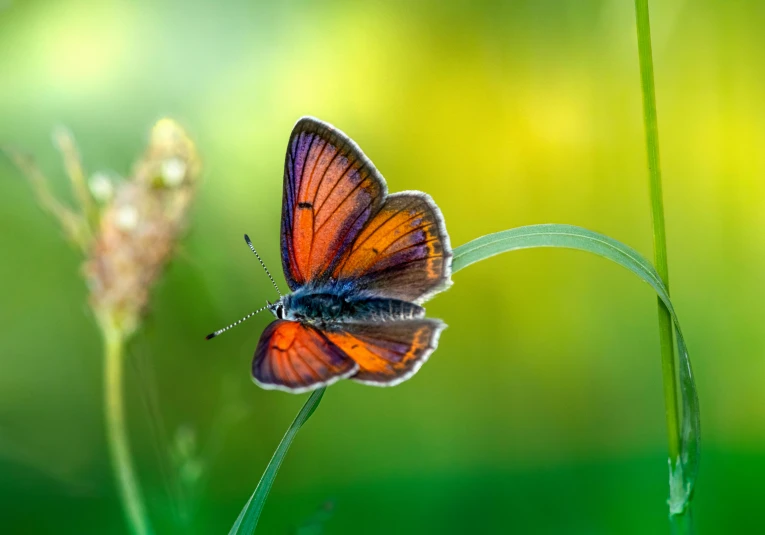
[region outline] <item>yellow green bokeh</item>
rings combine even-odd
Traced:
[[[429,192],[442,209],[454,246],[505,228],[548,222],[576,224],[610,235],[652,258],[651,226],[633,2],[629,0],[533,0],[498,2],[113,2],[0,0],[0,141],[33,153],[60,196],[69,195],[65,175],[49,136],[60,123],[74,131],[87,169],[128,175],[154,121],[167,114],[181,123],[198,144],[205,168],[187,239],[156,291],[148,319],[129,349],[126,382],[131,448],[157,533],[226,533],[255,485],[279,440],[306,397],[259,390],[249,379],[250,358],[267,318],[261,316],[209,343],[203,337],[276,297],[270,283],[241,238],[247,232],[282,286],[278,239],[284,152],[292,125],[303,114],[329,121],[354,138],[386,177],[391,191],[415,189]],[[331,387],[290,450],[262,516],[262,533],[294,533],[330,502],[324,533],[663,533],[667,528],[666,437],[654,293],[627,271],[591,255],[561,250],[522,251],[477,264],[455,275],[455,287],[428,303],[428,313],[449,323],[437,352],[413,379],[393,389],[376,389],[346,382]],[[765,205],[765,8],[756,2],[670,0],[651,4],[671,290],[693,360],[701,400],[703,443],[695,511],[699,534],[757,532],[765,477]],[[54,222],[39,209],[27,182],[6,158],[0,161],[0,533],[127,533],[109,465],[102,418],[101,340],[88,307],[78,254],[64,243]],[[196,493],[179,492],[172,448],[201,455]]]

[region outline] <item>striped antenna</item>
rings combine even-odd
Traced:
[[[210,334],[205,337],[206,340],[209,340],[236,326],[240,324],[251,317],[260,312],[267,309],[269,305],[263,307],[252,312],[243,318],[236,322],[229,325]]]
[[[276,290],[280,297],[284,297],[283,296],[278,287],[274,279],[263,261],[255,249],[250,239],[246,233],[244,236],[246,242],[259,261]]]

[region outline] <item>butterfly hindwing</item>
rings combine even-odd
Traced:
[[[437,346],[439,335],[446,326],[442,321],[431,319],[410,320],[376,323],[345,323],[337,330],[325,333],[328,339],[340,349],[358,365],[358,371],[350,378],[361,383],[379,386],[392,386],[400,383],[413,376]]]
[[[355,143],[338,130],[316,119],[306,117],[297,122],[290,137],[285,164],[281,235],[282,263],[289,287],[294,290],[308,283],[319,283],[328,277],[334,263],[339,259],[371,217],[379,211],[387,194],[385,182],[374,166]]]
[[[284,390],[295,393],[303,392],[327,385],[356,373],[358,365],[333,343],[319,330],[309,325],[292,321],[277,320],[271,323],[262,334],[255,352],[252,371],[255,382],[263,388]]]
[[[333,277],[341,280],[352,280],[355,287],[378,296],[405,300],[420,303],[451,284],[451,264],[452,252],[440,210],[427,194],[416,192],[403,192],[388,196],[382,208],[361,231],[334,270]]]

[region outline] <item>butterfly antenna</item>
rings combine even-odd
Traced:
[[[268,305],[263,307],[252,312],[238,321],[229,325],[210,334],[205,337],[206,340],[209,340],[238,325],[258,313],[268,308]]]
[[[274,279],[263,261],[255,249],[250,239],[245,233],[244,238],[249,247],[255,255],[262,266],[273,285],[280,297],[284,297],[283,296],[278,287]]]

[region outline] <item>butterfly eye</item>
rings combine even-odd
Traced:
[[[283,319],[283,307],[282,305],[278,305],[276,308],[276,315],[278,319]]]

